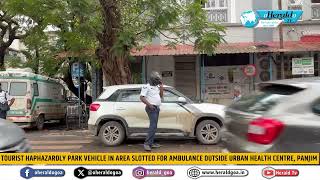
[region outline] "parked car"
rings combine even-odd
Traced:
[[[145,106],[140,100],[140,92],[143,85],[120,85],[116,86],[111,86],[104,88],[104,91],[97,100],[90,105],[90,117],[88,123],[89,130],[95,135],[100,137],[101,141],[106,145],[111,146],[115,146],[121,144],[126,138],[137,137],[143,137],[147,135],[147,130],[149,126],[149,120],[145,110]],[[220,130],[223,126],[224,106],[215,104],[196,104],[179,92],[173,88],[168,86],[164,86],[164,93],[163,102],[160,108],[160,118],[159,116],[157,135],[160,136],[173,136],[196,137],[201,144],[215,144],[219,142],[220,138]]]
[[[23,127],[35,127],[39,130],[43,129],[45,121],[53,119],[56,120],[64,121],[66,116],[66,109],[67,105],[66,98],[66,91],[63,86],[58,80],[32,73],[32,70],[27,68],[28,69],[7,69],[7,71],[0,71],[0,80],[1,86],[3,90],[8,91],[11,96],[15,98],[15,101],[7,115],[7,119],[15,122],[18,126]]]
[[[15,124],[7,120],[1,119],[0,120],[0,153],[5,153],[24,152],[29,152],[31,149],[31,147],[27,139],[26,139],[24,131],[19,127]]]
[[[320,78],[302,78],[296,79],[282,80],[263,83],[260,84],[260,91],[255,94],[242,98],[227,108],[226,112],[225,121],[227,131],[224,135],[224,139],[227,150],[233,152],[318,152],[320,148]]]

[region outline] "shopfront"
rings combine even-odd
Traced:
[[[240,90],[241,94],[248,94],[252,85],[252,77],[246,76],[243,71],[246,66],[250,63],[250,54],[218,54],[214,56],[210,56],[206,55],[204,57],[204,98],[203,100],[207,102],[217,103],[224,104],[228,104],[233,98],[234,94],[234,90]]]
[[[179,45],[174,49],[170,49],[166,46],[146,47],[142,51],[133,53],[132,55],[141,56],[143,66],[142,69],[142,79],[146,82],[149,73],[154,70],[161,73],[165,84],[172,86],[195,101],[215,103],[228,105],[232,102],[235,90],[239,90],[243,96],[256,91],[258,83],[273,80],[281,79],[281,71],[280,52],[284,52],[284,70],[285,78],[296,78],[314,76],[319,76],[320,46],[319,42],[308,42],[299,41],[295,42],[284,42],[285,49],[279,49],[279,42],[273,42],[261,44],[257,43],[237,43],[220,45],[216,50],[216,55],[201,55],[194,51],[192,46]],[[302,58],[313,59],[310,65],[313,70],[311,74],[294,74],[293,72],[292,61],[297,58]],[[249,66],[254,73],[249,74],[245,71]]]

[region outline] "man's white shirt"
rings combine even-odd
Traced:
[[[10,93],[5,92],[7,91],[2,90],[1,92],[0,90],[0,103],[4,104],[6,101],[9,101],[13,98],[8,94]]]
[[[149,84],[147,84],[142,87],[140,95],[145,97],[147,101],[151,104],[156,106],[160,106],[161,104],[160,90],[158,86],[152,86]]]

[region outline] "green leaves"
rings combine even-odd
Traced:
[[[207,21],[207,14],[202,8],[202,2],[199,0],[184,2],[186,1],[166,0],[133,0],[126,4],[123,2],[128,2],[130,1],[120,0],[121,7],[119,7],[121,10],[121,29],[118,33],[117,40],[114,44],[114,48],[117,53],[128,53],[128,47],[140,47],[149,42],[155,37],[160,36],[163,41],[167,43],[168,46],[173,47],[178,44],[185,44],[194,45],[195,49],[202,53],[213,53],[216,46],[223,41],[224,27]]]
[[[0,11],[5,11],[12,17],[20,18],[19,24],[21,28],[20,32],[24,33],[27,32],[28,36],[23,40],[30,54],[29,61],[29,65],[34,60],[42,62],[44,70],[50,74],[57,72],[61,65],[58,60],[54,61],[56,54],[63,52],[67,52],[70,54],[75,54],[79,57],[94,64],[96,58],[94,53],[88,53],[88,51],[93,52],[99,45],[97,34],[103,32],[103,26],[110,17],[103,17],[101,2],[105,2],[109,5],[113,3],[120,13],[119,20],[120,26],[112,29],[115,33],[115,40],[110,37],[102,37],[105,42],[110,41],[112,53],[117,56],[128,56],[132,48],[139,48],[148,43],[155,37],[161,37],[161,40],[171,47],[181,44],[185,44],[194,45],[195,49],[202,53],[213,53],[216,46],[223,41],[224,27],[207,21],[207,14],[202,8],[202,2],[199,0],[144,0],[94,0],[7,0],[1,2]],[[69,62],[68,57],[64,62]]]
[[[21,60],[21,58],[16,56],[7,55],[5,58],[5,65],[6,67],[19,68],[23,68],[24,66],[24,65]]]

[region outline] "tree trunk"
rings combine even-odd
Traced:
[[[120,23],[121,19],[121,15],[119,9],[118,0],[99,0],[102,8],[102,14],[104,21],[103,27],[103,31],[97,35],[97,37],[100,43],[100,47],[97,49],[96,53],[99,59],[102,66],[103,73],[109,84],[109,85],[128,84],[132,82],[131,73],[129,65],[128,55],[130,51],[129,49],[128,52],[121,55],[116,55],[111,50],[117,39],[117,32],[121,31],[121,25]]]
[[[110,57],[111,52],[110,54],[105,54],[104,57],[102,57],[101,61],[103,73],[107,80],[110,86],[111,85],[128,84],[132,82],[131,79],[131,73],[129,65],[129,61],[128,58],[124,57]]]
[[[35,52],[36,56],[36,62],[35,73],[38,74],[39,74],[39,69],[40,61],[39,63],[40,59],[40,56],[38,47],[36,46]]]
[[[69,90],[75,95],[82,100],[84,100],[84,89],[87,89],[87,87],[84,87],[84,84],[81,84],[81,88],[80,97],[79,94],[78,90],[74,85],[72,79],[71,72],[70,74],[71,65],[69,65],[69,71],[65,74],[64,75],[63,79],[62,79],[66,84],[67,85]],[[85,100],[86,104],[91,104],[92,102],[92,97],[87,94],[86,93],[86,97]]]
[[[3,48],[0,47],[0,70],[4,70],[5,69],[4,64],[5,50],[7,49]]]

